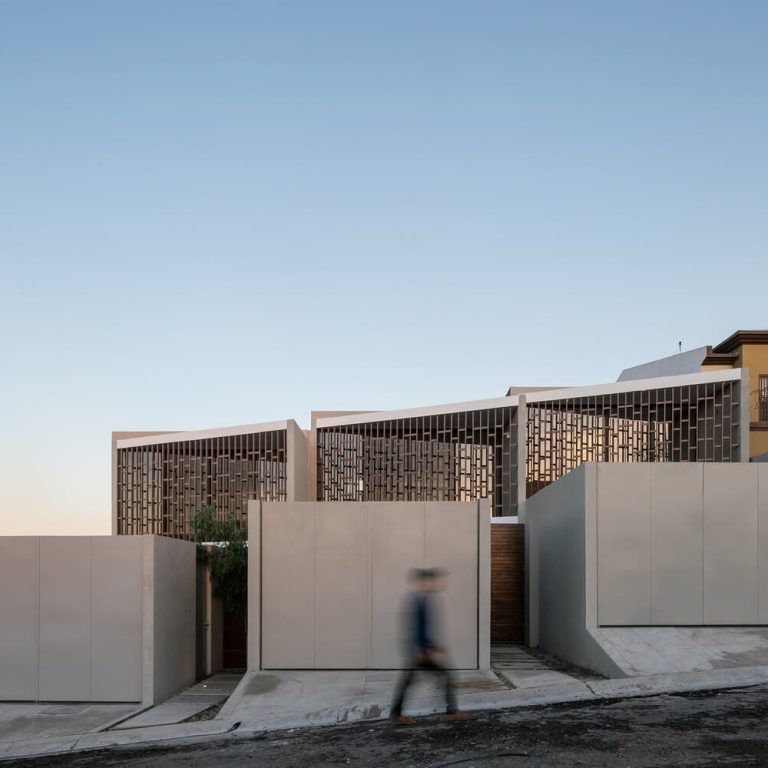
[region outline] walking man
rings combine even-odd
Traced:
[[[443,590],[445,578],[443,572],[438,569],[415,569],[410,572],[409,577],[412,593],[409,597],[405,614],[406,628],[406,667],[396,690],[391,711],[391,718],[397,725],[413,724],[414,720],[402,714],[403,704],[407,690],[412,682],[416,672],[425,671],[439,674],[443,679],[446,701],[446,710],[449,719],[466,719],[467,715],[458,710],[453,685],[452,675],[445,663],[446,649],[434,640],[434,617],[433,594]]]

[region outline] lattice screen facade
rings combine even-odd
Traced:
[[[213,506],[222,518],[232,514],[239,524],[246,522],[248,501],[254,499],[273,501],[287,501],[287,438],[285,430],[271,431],[117,449],[117,534],[159,534],[180,538],[190,538],[190,517],[203,506]]]
[[[494,515],[516,515],[518,503],[518,462],[525,459],[526,493],[527,497],[586,462],[740,461],[740,381],[726,381],[529,403],[518,447],[518,410],[513,406],[318,428],[317,440],[317,499],[324,501],[426,501],[490,499]]]
[[[517,498],[517,409],[511,406],[466,412],[432,415],[317,429],[317,499],[323,501],[472,501],[490,497],[494,515],[516,514]]]
[[[728,381],[533,403],[528,403],[526,426],[526,475],[527,497],[588,461],[615,462],[687,462],[708,461],[731,462],[740,460],[740,382]]]

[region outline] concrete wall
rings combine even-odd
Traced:
[[[210,568],[206,565],[197,563],[197,584],[196,595],[197,599],[196,622],[196,666],[198,678],[208,677],[219,672],[223,669],[223,604],[221,598],[215,597],[213,583],[211,577]]]
[[[194,545],[155,537],[104,537],[0,537],[0,614],[3,618],[0,636],[0,696],[1,700],[45,701],[154,701],[194,681]]]
[[[439,565],[449,570],[448,589],[441,596],[446,645],[450,648],[454,665],[460,668],[488,667],[490,659],[490,521],[488,503],[270,503],[250,502],[249,509],[249,668],[396,668],[402,665],[401,611],[407,588],[406,574],[410,568]]]
[[[572,662],[612,674],[592,631],[602,626],[756,625],[768,623],[768,465],[743,463],[709,464],[586,464],[527,500],[529,552],[529,640]]]
[[[148,565],[150,549],[153,556],[153,593],[145,596],[145,608],[153,595],[153,635],[151,639],[153,651],[151,658],[153,671],[151,683],[147,680],[146,674],[149,664],[145,654],[145,685],[152,685],[152,700],[156,702],[166,699],[195,681],[195,579],[196,557],[195,546],[189,542],[158,536],[144,537],[145,551],[144,568],[145,578],[149,581]],[[150,691],[145,689],[144,700],[149,699]],[[149,638],[145,632],[145,653]]]
[[[768,623],[768,605],[760,605],[768,595],[768,552],[762,542],[768,530],[768,467],[758,464],[704,464],[598,465],[597,476],[598,622],[602,626],[651,625],[735,625]]]
[[[0,696],[7,700],[37,700],[38,684],[38,670],[37,659],[39,639],[39,537],[1,537],[0,542],[0,614],[3,618],[0,636]]]
[[[567,661],[612,677],[621,675],[621,671],[602,648],[591,632],[597,625],[597,583],[596,522],[594,494],[597,465],[584,464],[527,500],[526,542],[528,557],[528,595],[529,645],[541,647]]]
[[[294,420],[289,420],[286,425],[287,453],[287,501],[310,501],[310,493],[308,471],[308,449],[307,436]]]

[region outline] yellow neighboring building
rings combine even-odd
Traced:
[[[748,370],[750,386],[749,398],[750,408],[750,457],[768,453],[768,330],[739,330],[714,347],[707,347],[707,352],[701,364],[701,371],[709,371],[727,368],[743,368]]]

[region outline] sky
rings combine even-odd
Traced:
[[[311,410],[397,408],[502,396],[510,385],[575,385],[614,381],[623,367],[723,340],[738,328],[768,328],[768,2],[691,0],[619,2],[446,0],[182,2],[0,1],[0,534],[104,534],[110,532],[111,430],[184,430],[294,418],[307,429]]]

